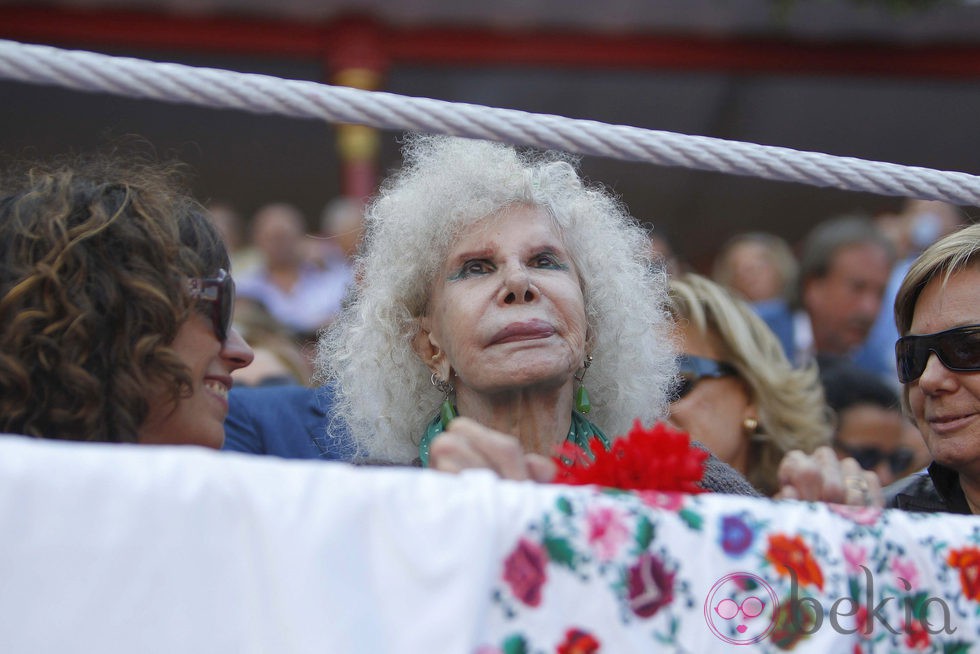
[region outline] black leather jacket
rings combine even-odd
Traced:
[[[884,488],[886,507],[916,512],[938,512],[970,515],[971,511],[959,483],[958,473],[934,461],[926,470],[915,473]]]

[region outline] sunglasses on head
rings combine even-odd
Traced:
[[[939,360],[947,369],[957,372],[967,372],[980,371],[980,325],[971,325],[925,335],[910,335],[899,338],[895,347],[898,378],[901,383],[909,383],[918,379],[923,373],[931,354],[935,353]]]
[[[913,451],[907,448],[898,448],[891,452],[885,452],[876,447],[854,447],[835,440],[834,445],[854,459],[864,470],[874,470],[882,461],[886,461],[892,473],[901,474],[909,467],[914,457]]]
[[[207,313],[211,319],[215,334],[221,343],[226,341],[231,324],[234,310],[235,286],[232,278],[225,270],[220,269],[215,278],[192,278],[188,280],[188,284],[191,296],[200,303],[207,303]]]
[[[690,393],[696,384],[704,378],[721,378],[731,376],[738,376],[737,370],[730,364],[712,359],[688,354],[683,354],[678,357],[679,367],[679,383],[672,401],[677,401]]]

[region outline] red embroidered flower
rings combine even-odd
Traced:
[[[772,643],[779,649],[786,651],[794,649],[798,643],[816,631],[817,619],[816,608],[802,602],[791,596],[785,598],[778,603],[776,611],[773,617],[774,626],[769,637]]]
[[[980,549],[974,546],[951,550],[947,558],[947,562],[951,567],[958,568],[960,572],[960,581],[964,594],[969,598],[976,601],[980,601]]]
[[[856,613],[854,620],[856,633],[863,638],[867,638],[872,634],[874,623],[869,621],[869,612],[866,606],[860,605]]]
[[[651,490],[693,493],[704,492],[699,485],[704,473],[704,463],[708,456],[707,452],[691,445],[689,435],[660,423],[646,430],[637,419],[627,435],[614,439],[609,450],[596,452],[593,460],[581,449],[569,443],[564,444],[555,459],[558,469],[555,482],[576,485],[591,484],[628,490]]]
[[[766,557],[781,575],[789,575],[794,574],[801,586],[813,585],[822,590],[824,581],[820,567],[802,538],[798,535],[791,538],[782,534],[774,534],[769,536],[769,545]]]
[[[628,569],[628,592],[629,606],[637,616],[645,618],[651,617],[673,600],[674,573],[668,572],[660,560],[648,552],[644,552],[638,559],[636,564]]]
[[[529,606],[535,607],[540,604],[542,588],[546,580],[546,573],[545,568],[547,561],[546,554],[541,546],[529,540],[522,538],[514,549],[504,562],[504,572],[503,577],[516,597],[521,601]]]
[[[566,632],[565,640],[559,644],[556,650],[556,654],[594,654],[599,652],[600,644],[598,640],[588,632],[578,629],[573,628]]]
[[[902,629],[905,633],[905,643],[907,647],[917,649],[927,649],[930,645],[930,638],[928,633],[921,621],[915,619],[907,623],[903,620],[902,625]]]

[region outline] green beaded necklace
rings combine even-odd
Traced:
[[[607,436],[595,425],[589,421],[577,411],[573,410],[570,427],[565,440],[590,453],[592,443],[595,439],[602,445],[604,449],[608,449],[611,444]],[[443,432],[448,421],[443,419],[445,411],[440,411],[427,426],[426,431],[419,445],[419,454],[423,467],[429,467],[429,450],[432,440],[439,434]],[[455,416],[455,407],[453,407],[453,416]]]

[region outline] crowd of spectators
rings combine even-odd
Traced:
[[[942,203],[909,200],[899,213],[872,217],[859,214],[831,217],[815,226],[801,242],[791,244],[777,234],[755,231],[734,234],[719,250],[708,272],[715,283],[692,272],[681,255],[685,244],[669,241],[655,224],[647,225],[654,262],[671,277],[671,305],[681,339],[681,393],[671,406],[671,421],[698,436],[720,457],[750,479],[761,493],[777,494],[779,461],[790,451],[813,452],[831,447],[839,458],[851,458],[876,475],[882,487],[925,467],[930,459],[912,422],[902,415],[893,346],[898,336],[890,309],[896,290],[915,256],[966,221],[956,207]],[[304,456],[331,458],[347,450],[315,427],[332,404],[332,387],[314,379],[312,360],[317,333],[338,315],[353,281],[353,260],[363,233],[363,204],[340,197],[326,204],[315,231],[297,208],[285,203],[266,204],[245,221],[229,204],[213,204],[209,208],[229,250],[238,281],[236,323],[256,352],[253,364],[234,373],[239,386],[304,386],[309,388],[269,391],[295,404],[298,415],[322,414],[303,428],[310,442],[299,448]],[[235,403],[244,390],[233,393],[229,448],[258,451],[251,406],[254,401]],[[270,435],[272,441],[291,453],[297,448]]]

